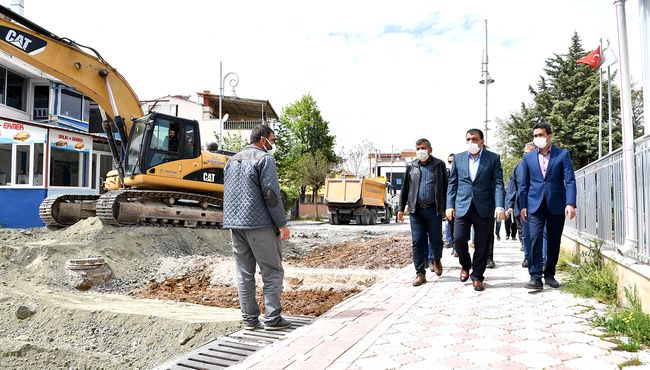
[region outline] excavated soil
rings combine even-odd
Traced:
[[[0,229],[0,368],[10,369],[148,369],[190,351],[208,340],[233,331],[242,326],[234,280],[234,261],[231,255],[229,231],[220,230],[153,227],[120,227],[104,226],[94,217],[64,229],[37,228],[26,230]],[[324,225],[319,223],[291,223],[292,238],[283,244],[285,278],[282,299],[284,312],[293,315],[318,316],[343,300],[369,287],[398,268],[410,263],[411,255],[407,227],[395,224],[366,227]],[[101,256],[112,275],[105,283],[92,285],[85,292],[73,288],[74,280],[66,266],[67,260]],[[259,274],[256,278],[258,288],[263,287]],[[261,291],[257,298],[263,310]]]

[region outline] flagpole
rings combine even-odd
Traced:
[[[598,158],[600,159],[602,156],[602,119],[603,113],[602,100],[602,70],[598,67],[599,79],[599,120],[598,143]],[[599,41],[599,49],[601,52],[601,59],[602,57],[602,37]]]
[[[609,143],[608,149],[609,149],[608,153],[611,153],[613,149],[612,128],[612,107],[611,84],[611,79],[610,66],[608,66],[607,69],[608,91],[608,145]]]

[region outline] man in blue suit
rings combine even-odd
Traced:
[[[483,282],[489,250],[489,245],[495,213],[499,221],[505,219],[504,206],[504,191],[502,167],[499,155],[485,149],[483,132],[478,129],[470,129],[466,134],[467,151],[457,154],[454,158],[449,178],[446,215],[448,220],[454,220],[454,242],[461,266],[460,280],[464,282],[471,277],[475,291],[483,291],[485,287]],[[473,257],[473,262],[468,250],[468,241],[470,237],[470,230],[473,225],[475,233],[475,249]],[[471,276],[469,271],[472,267]]]
[[[539,290],[543,289],[542,278],[542,273],[546,284],[553,288],[558,288],[561,284],[555,279],[556,265],[558,260],[562,233],[566,217],[575,218],[576,192],[576,186],[573,166],[569,152],[551,145],[552,128],[546,123],[537,123],[533,128],[534,145],[538,148],[524,156],[522,164],[522,180],[519,192],[522,221],[527,222],[531,243],[531,249],[529,253],[529,267],[530,281],[526,284],[527,288]],[[543,260],[542,249],[544,227],[547,231],[547,246],[546,267],[542,272]]]

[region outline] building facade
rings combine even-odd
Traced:
[[[25,63],[0,52],[0,204],[0,227],[34,227],[43,225],[38,215],[38,208],[42,200],[49,195],[66,193],[77,194],[97,194],[101,192],[105,174],[112,169],[112,158],[105,138],[101,132],[101,120],[98,106],[89,98]]]

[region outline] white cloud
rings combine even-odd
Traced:
[[[490,72],[496,83],[489,86],[489,117],[493,129],[497,117],[504,118],[518,109],[521,101],[529,101],[528,85],[536,83],[547,57],[567,51],[573,32],[578,31],[585,49],[590,50],[596,46],[600,37],[611,39],[617,51],[616,14],[612,2],[583,0],[509,1],[320,1],[134,1],[114,0],[109,2],[25,0],[25,16],[54,33],[94,47],[125,76],[141,99],[149,99],[169,94],[192,94],[207,89],[217,93],[219,86],[219,61],[223,60],[224,72],[235,71],[239,75],[238,96],[270,100],[277,111],[309,92],[314,96],[340,146],[350,147],[364,139],[372,141],[383,151],[413,147],[416,138],[428,137],[434,146],[434,155],[443,156],[463,149],[464,133],[470,127],[484,127],[485,89],[478,82],[481,78],[481,58],[484,47],[484,19],[488,19]],[[633,80],[640,81],[637,8],[627,5]]]

